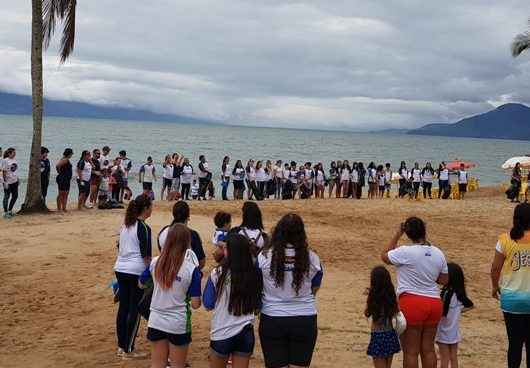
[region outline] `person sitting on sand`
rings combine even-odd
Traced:
[[[224,252],[224,262],[212,271],[206,283],[203,295],[203,302],[206,310],[213,310],[213,317],[211,321],[210,338],[210,354],[209,359],[211,368],[223,368],[227,366],[230,356],[232,356],[231,368],[247,368],[254,349],[255,341],[253,324],[261,306],[261,301],[263,286],[263,280],[253,260],[248,239],[238,234],[232,234],[228,236]]]
[[[147,269],[142,274],[139,282],[143,284],[152,279],[154,287],[150,307],[150,312],[148,324],[147,338],[151,343],[151,368],[166,368],[169,359],[172,367],[185,367],[188,352],[191,341],[191,316],[190,307],[197,310],[201,305],[201,285],[202,273],[188,253],[191,241],[191,233],[185,225],[176,223],[168,229],[165,245],[160,256],[153,259]]]
[[[438,324],[442,316],[443,308],[439,290],[437,284],[446,285],[448,281],[448,266],[444,255],[441,250],[428,242],[425,223],[417,217],[411,217],[402,223],[381,256],[384,263],[397,266],[397,291],[400,308],[406,319],[407,327],[401,338],[404,355],[404,368],[418,368],[418,355],[421,355],[422,365],[426,367],[436,367],[436,358],[434,342]],[[399,239],[405,234],[412,241],[412,245],[398,246]]]
[[[495,248],[495,254],[491,267],[492,298],[500,299],[500,308],[503,312],[508,338],[508,367],[517,368],[521,365],[523,345],[526,345],[526,361],[530,363],[530,298],[530,266],[528,254],[530,254],[530,204],[524,203],[516,206],[513,215],[513,226],[509,233],[501,234]]]
[[[118,255],[114,268],[119,288],[119,304],[116,322],[116,329],[118,341],[118,356],[127,359],[145,357],[145,354],[138,354],[134,352],[135,342],[140,321],[140,316],[138,312],[138,304],[143,294],[142,289],[139,288],[139,277],[151,262],[152,247],[151,242],[151,228],[145,222],[152,214],[152,203],[150,198],[145,195],[141,195],[129,202],[125,215],[124,223],[120,231],[120,236],[118,246]]]

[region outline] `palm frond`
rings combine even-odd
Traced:
[[[526,50],[530,49],[530,32],[526,32],[516,36],[513,42],[512,41],[511,49],[513,57],[517,57],[518,56]]]
[[[60,59],[61,63],[65,62],[72,52],[74,48],[75,36],[75,29],[76,7],[77,0],[43,0],[43,41],[45,48],[48,48],[55,31],[56,26],[59,21],[63,22],[63,30],[60,45]]]
[[[61,49],[60,53],[61,57],[61,61],[63,64],[73,51],[75,42],[75,30],[76,8],[76,0],[70,0],[66,1],[69,5],[65,8],[63,20],[64,18],[63,34],[61,40]]]

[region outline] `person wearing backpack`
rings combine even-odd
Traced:
[[[256,256],[267,243],[268,237],[264,230],[261,210],[255,202],[248,201],[243,204],[242,211],[242,221],[241,225],[232,229],[229,233],[236,233],[242,235],[250,241],[252,254]]]

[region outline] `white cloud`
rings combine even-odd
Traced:
[[[509,0],[492,4],[481,0],[447,1],[442,7],[438,3],[415,0],[400,1],[322,0],[292,1],[221,0],[214,2],[203,0],[163,1],[128,4],[125,12],[123,3],[94,0],[79,2],[75,56],[65,65],[59,67],[55,49],[50,50],[45,56],[45,90],[48,97],[106,104],[116,104],[221,120],[230,123],[280,126],[373,129],[381,127],[411,127],[433,122],[448,122],[486,110],[499,103],[513,101],[530,103],[530,59],[528,55],[515,60],[509,55],[509,44],[515,34],[525,30],[528,13],[527,1]],[[0,74],[0,90],[29,93],[30,2],[15,2],[0,0]]]

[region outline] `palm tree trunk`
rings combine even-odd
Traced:
[[[32,0],[32,35],[31,58],[32,98],[33,133],[26,197],[21,212],[24,213],[47,212],[48,210],[41,194],[40,155],[42,136],[43,98],[43,64],[42,60],[43,46],[43,30],[42,7],[42,0]]]

